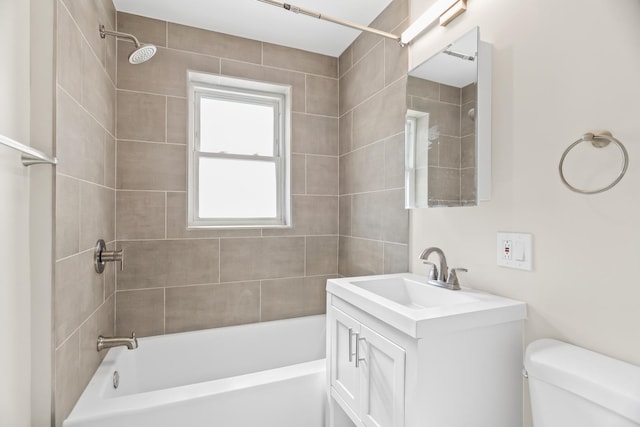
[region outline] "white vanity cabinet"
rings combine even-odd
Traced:
[[[523,303],[471,290],[456,291],[427,289],[430,301],[438,301],[429,307],[420,307],[415,304],[402,304],[403,300],[395,294],[382,298],[378,280],[391,280],[391,286],[405,286],[423,279],[413,275],[404,274],[361,278],[329,279],[327,286],[327,373],[329,408],[329,427],[484,427],[511,427],[522,425],[522,379],[521,375],[523,351],[522,328],[527,309]]]
[[[341,400],[343,408],[351,418],[361,421],[365,427],[404,427],[405,350],[364,325],[342,311],[334,307],[330,311],[331,332],[330,380],[332,397]]]

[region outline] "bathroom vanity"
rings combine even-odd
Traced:
[[[431,426],[463,427],[476,426],[511,427],[522,424],[522,360],[523,354],[522,325],[526,315],[526,307],[524,303],[469,289],[453,291],[426,284],[427,278],[407,273],[388,275],[334,279],[327,281],[327,367],[330,426],[404,427]]]

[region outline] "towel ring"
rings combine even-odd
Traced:
[[[613,137],[611,133],[607,131],[604,131],[599,133],[586,133],[579,139],[570,145],[564,152],[560,160],[559,167],[559,171],[562,182],[572,191],[583,194],[597,194],[608,190],[615,186],[620,181],[627,171],[629,160],[628,153],[625,147],[620,141]],[[564,162],[567,155],[574,147],[582,142],[590,142],[596,148],[602,148],[607,146],[612,142],[618,145],[624,156],[624,163],[622,169],[619,174],[613,182],[606,186],[595,190],[583,190],[572,186],[566,179],[564,175],[563,168]]]

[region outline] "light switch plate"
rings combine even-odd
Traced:
[[[532,269],[532,234],[526,233],[513,233],[497,232],[497,265],[506,267],[531,271]]]

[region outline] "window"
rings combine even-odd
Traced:
[[[189,72],[189,153],[188,224],[189,228],[212,227],[275,227],[290,226],[290,168],[289,159],[290,87],[192,72]]]

